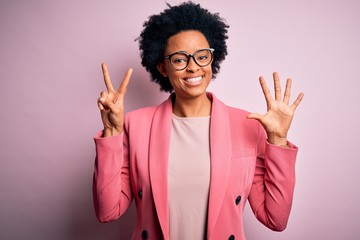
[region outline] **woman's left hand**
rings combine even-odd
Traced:
[[[297,107],[300,103],[303,98],[304,94],[300,93],[297,98],[291,106],[289,106],[292,79],[288,78],[286,83],[285,92],[282,99],[281,88],[278,73],[274,72],[273,75],[275,94],[275,99],[273,99],[264,79],[262,76],[259,78],[260,82],[267,104],[267,113],[263,115],[255,113],[251,113],[246,117],[250,119],[255,119],[259,121],[263,126],[266,132],[267,132],[268,142],[275,145],[284,146],[288,146],[287,139],[287,134],[291,124],[295,111]]]

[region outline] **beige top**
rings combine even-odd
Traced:
[[[169,163],[168,170],[169,216],[170,236],[171,240],[182,240],[187,239],[198,240],[202,240],[206,238],[207,215],[210,180],[210,153],[209,138],[210,116],[204,117],[196,117],[184,118],[173,115],[172,122],[172,127],[170,143]]]

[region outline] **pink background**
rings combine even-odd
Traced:
[[[160,93],[140,64],[138,45],[134,40],[140,33],[143,23],[149,15],[162,11],[166,6],[165,1],[99,1],[93,0],[73,1],[55,0],[11,1],[1,0],[0,5],[0,107],[1,111],[0,126],[0,239],[129,239],[134,223],[134,206],[123,218],[108,224],[98,224],[93,211],[91,188],[93,164],[95,152],[92,137],[102,127],[96,104],[97,96],[104,87],[100,67],[102,61],[107,61],[114,84],[118,85],[126,69],[131,66],[135,69],[126,98],[127,110],[160,103],[168,94]],[[265,112],[265,103],[257,80],[259,75],[264,75],[270,85],[272,71],[278,71],[283,81],[288,77],[293,77],[293,97],[302,90],[306,95],[296,114],[289,138],[300,147],[297,163],[297,182],[293,207],[288,227],[283,233],[272,232],[261,225],[253,216],[248,207],[245,216],[245,226],[248,239],[289,239],[293,240],[316,239],[355,239],[359,237],[360,160],[358,152],[360,85],[359,73],[360,65],[360,2],[355,0],[283,1],[200,1],[204,7],[221,14],[231,26],[228,41],[229,53],[216,80],[209,89],[227,104],[257,112]],[[172,5],[180,1],[168,0]]]

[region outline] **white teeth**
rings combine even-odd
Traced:
[[[198,77],[194,78],[189,78],[185,80],[188,82],[196,82],[201,80],[203,78],[201,77]]]

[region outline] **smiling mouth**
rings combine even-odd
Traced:
[[[189,78],[185,79],[186,82],[193,83],[199,82],[202,78],[200,75],[199,77],[191,78]]]

